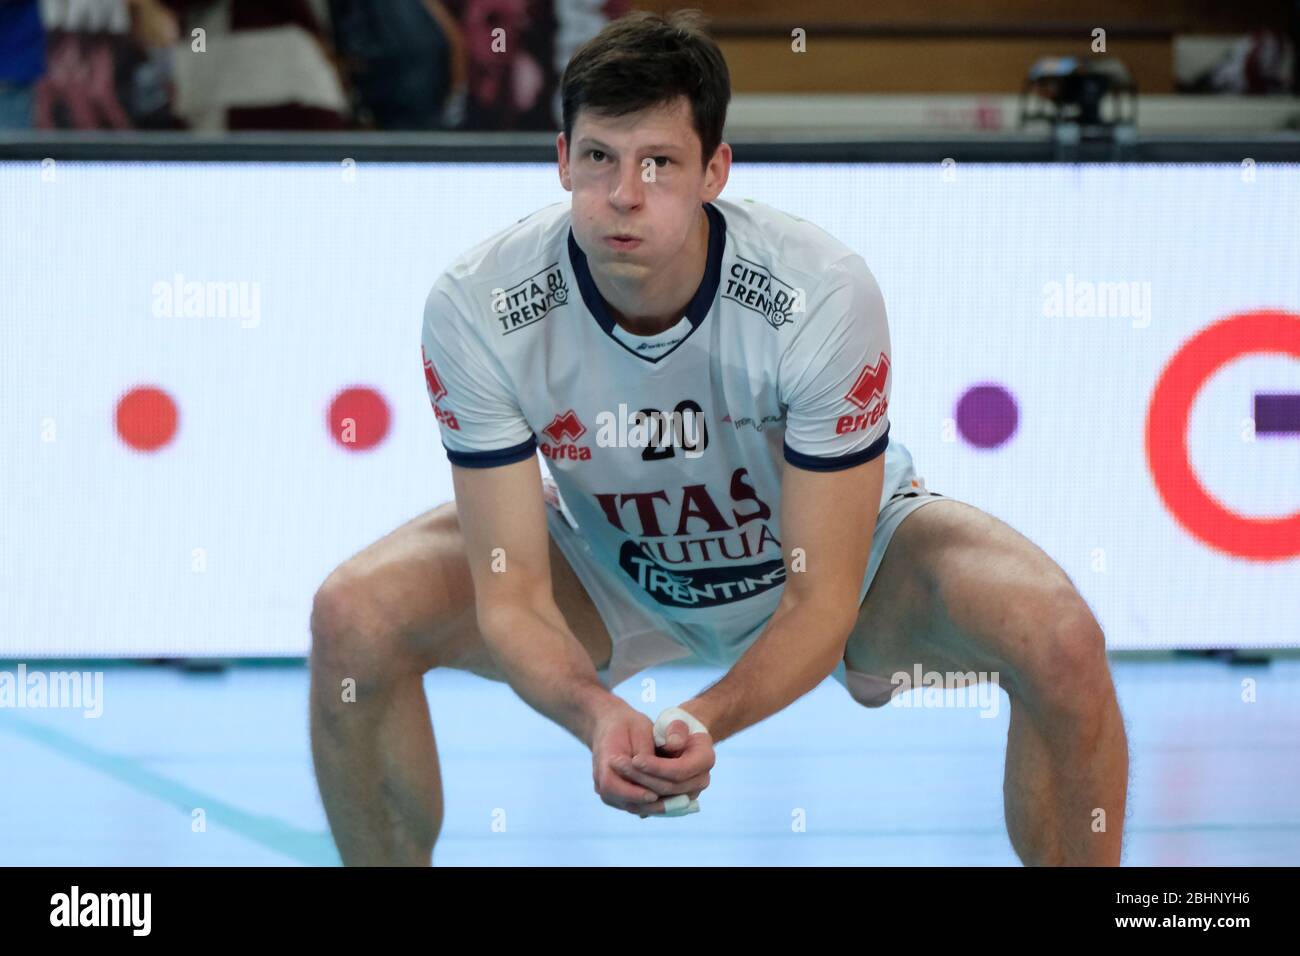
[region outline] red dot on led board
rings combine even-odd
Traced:
[[[115,413],[115,424],[118,435],[125,444],[138,451],[153,452],[169,444],[176,435],[178,423],[178,410],[175,400],[163,390],[150,386],[141,386],[130,389],[118,401]]]
[[[340,446],[349,451],[359,451],[370,450],[380,444],[388,435],[391,417],[389,405],[377,390],[367,387],[351,387],[342,391],[332,400],[327,413],[327,426],[331,436]]]

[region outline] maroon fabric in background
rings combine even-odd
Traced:
[[[264,107],[235,107],[226,110],[226,128],[232,130],[337,130],[349,127],[349,117],[343,112],[287,101]],[[298,26],[316,38],[321,49],[323,67],[335,69],[327,54],[321,25],[305,0],[228,0],[230,29],[232,33],[255,30]],[[180,17],[182,45],[189,36],[186,13],[211,6],[213,0],[162,0]]]
[[[231,29],[235,31],[260,29],[296,24],[316,36],[321,36],[321,26],[306,0],[231,0]]]
[[[297,25],[316,35],[320,35],[321,27],[306,0],[229,0],[230,14],[230,30],[235,31],[272,28],[290,25]],[[165,5],[178,13],[186,13],[212,6],[214,0],[161,0]]]

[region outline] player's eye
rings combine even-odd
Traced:
[[[587,155],[594,161],[599,163],[606,154],[600,150],[589,150]]]
[[[662,168],[671,162],[671,158],[664,156],[655,156],[654,160],[658,168]]]

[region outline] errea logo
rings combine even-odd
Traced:
[[[590,446],[580,446],[575,443],[588,430],[581,422],[574,411],[570,409],[556,415],[548,426],[542,429],[542,434],[551,441],[539,441],[538,446],[543,455],[552,460],[561,459],[586,461],[592,459]]]
[[[858,414],[849,414],[838,417],[836,424],[835,434],[844,434],[874,426],[887,411],[888,401],[886,393],[890,363],[887,355],[880,353],[876,364],[864,366],[852,387],[843,398],[864,411]]]

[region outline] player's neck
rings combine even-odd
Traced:
[[[708,266],[709,223],[707,214],[701,205],[699,223],[673,268],[647,278],[644,282],[631,283],[626,280],[605,278],[598,286],[607,286],[609,290],[601,289],[608,311],[618,324],[635,335],[652,336],[670,328],[680,321],[704,276]]]

